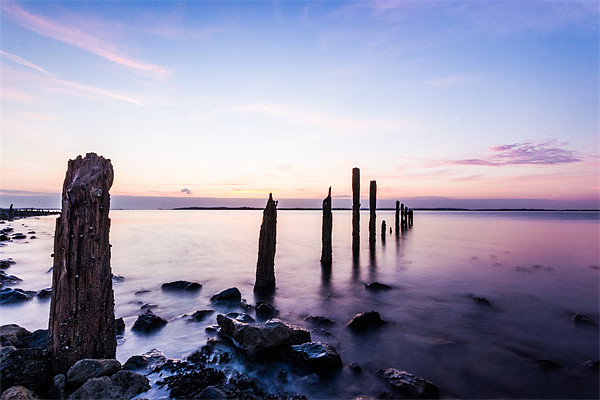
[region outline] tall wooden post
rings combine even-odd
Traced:
[[[372,180],[370,183],[370,189],[369,204],[370,208],[369,231],[369,241],[370,247],[374,247],[376,240],[376,195],[377,189],[376,180]]]
[[[387,233],[386,222],[385,220],[382,221],[381,230],[381,234],[382,242],[385,243]]]
[[[113,182],[113,168],[109,160],[90,152],[83,159],[80,155],[74,160],[69,160],[62,195],[62,211],[56,222],[52,285],[52,295],[50,307],[48,339],[47,344],[51,362],[50,367],[53,374],[64,373],[77,361],[84,358],[116,358],[116,330],[114,314],[114,298],[111,275],[109,234],[110,226],[109,212],[110,206],[109,190]]]
[[[352,171],[352,183],[353,203],[352,226],[352,244],[353,254],[358,254],[360,249],[360,169],[356,167]]]
[[[332,264],[332,209],[331,211],[332,204],[331,191],[331,187],[329,187],[328,195],[323,201],[322,231],[322,246],[321,263],[326,264]]]
[[[404,205],[402,202],[401,207],[401,229],[404,230],[406,229],[406,210]]]
[[[276,249],[276,222],[277,216],[276,203],[272,197],[272,193],[270,193],[265,209],[264,209],[262,222],[260,230],[258,256],[256,274],[256,279],[254,287],[254,292],[272,292],[275,288],[274,260]]]
[[[399,235],[400,229],[400,202],[398,201],[396,201],[395,218],[395,234],[398,235]]]

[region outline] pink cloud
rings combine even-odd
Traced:
[[[511,165],[553,165],[579,162],[583,160],[575,151],[564,148],[565,143],[554,140],[548,140],[537,143],[530,141],[525,141],[513,144],[500,145],[489,148],[492,153],[483,158],[476,158],[457,160],[452,162],[453,164],[470,165],[498,166]]]
[[[103,40],[89,33],[37,15],[31,14],[14,2],[2,2],[2,10],[6,15],[11,17],[18,23],[24,27],[33,31],[41,35],[49,37],[80,48],[97,55],[142,75],[149,76],[155,79],[163,81],[167,79],[171,72],[165,68],[154,64],[150,64],[138,61],[132,59],[122,52],[114,45]]]

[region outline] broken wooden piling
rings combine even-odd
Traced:
[[[381,230],[382,242],[385,242],[387,232],[386,225],[386,221],[384,220],[382,221]]]
[[[400,229],[400,202],[398,201],[396,201],[395,216],[395,234],[398,235],[399,235]]]
[[[353,254],[358,254],[360,247],[360,169],[356,167],[352,171],[352,183],[353,203],[352,226],[352,244]]]
[[[256,279],[254,287],[254,292],[269,292],[275,289],[274,261],[276,249],[276,224],[277,216],[276,203],[272,197],[272,193],[270,193],[265,209],[264,209],[262,222],[260,230],[258,254],[256,273]]]
[[[322,245],[321,264],[332,264],[332,209],[331,187],[329,187],[328,195],[323,201],[322,231]]]
[[[370,183],[370,187],[369,204],[370,208],[369,231],[369,243],[370,247],[374,247],[376,240],[376,195],[377,189],[376,180],[372,180]]]
[[[66,372],[78,360],[86,358],[106,359],[115,358],[117,345],[114,312],[114,298],[111,275],[109,234],[110,226],[109,212],[110,206],[109,190],[113,182],[113,169],[110,160],[89,152],[83,159],[80,155],[74,160],[69,160],[62,195],[62,211],[56,222],[52,285],[52,295],[50,307],[47,348],[49,352],[52,375]]]

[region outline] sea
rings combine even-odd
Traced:
[[[279,210],[277,215],[276,290],[271,301],[280,312],[279,318],[289,323],[313,329],[304,319],[309,316],[325,316],[337,324],[312,332],[312,340],[331,343],[339,353],[345,366],[336,373],[295,389],[311,398],[353,398],[363,395],[375,395],[389,389],[375,371],[392,367],[435,383],[442,398],[599,398],[600,242],[599,212],[571,211],[414,211],[414,226],[397,234],[388,230],[394,226],[394,211],[378,210],[376,247],[369,249],[367,211],[361,212],[361,246],[359,256],[352,256],[351,210],[333,210],[333,262],[330,268],[320,266],[322,213],[317,210]],[[123,364],[130,356],[157,349],[170,358],[184,359],[215,336],[204,329],[216,323],[216,314],[235,310],[212,305],[209,300],[214,293],[236,286],[249,305],[257,302],[253,293],[262,210],[164,210],[142,211],[114,210],[110,212],[113,280],[116,318],[123,317],[127,328],[118,341],[117,357]],[[1,259],[12,258],[17,262],[5,271],[24,280],[15,286],[31,291],[51,287],[53,242],[56,216],[20,219],[0,225],[27,234],[28,239],[11,241],[0,247]],[[31,331],[48,327],[49,300],[33,299],[26,302],[0,306],[0,324],[18,324]],[[154,313],[170,321],[163,329],[147,335],[130,331],[143,305],[152,305]],[[387,324],[358,334],[345,326],[356,313],[376,310]],[[202,290],[194,293],[161,291],[162,283],[185,280],[202,283]],[[203,322],[190,322],[190,313],[211,308],[217,311]],[[278,366],[248,372],[275,381]],[[368,291],[365,285],[374,282],[390,285],[392,290]],[[153,389],[140,397],[157,398],[169,395],[164,390]],[[363,372],[359,373],[346,367],[357,362]],[[384,236],[380,230],[383,219],[388,223]],[[255,317],[253,310],[238,309]]]

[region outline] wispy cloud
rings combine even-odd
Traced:
[[[11,61],[19,64],[31,68],[40,72],[48,75],[52,75],[52,74],[41,67],[19,56],[5,51],[0,49],[0,55],[5,58],[9,59]]]
[[[4,15],[10,17],[22,26],[35,32],[41,35],[49,37],[80,48],[142,75],[148,76],[158,80],[165,81],[172,72],[161,66],[142,62],[133,59],[122,51],[118,49],[115,44],[104,41],[93,34],[41,16],[32,14],[24,9],[18,4],[11,1],[1,3],[1,8]]]
[[[184,194],[191,195],[193,193],[192,190],[191,190],[187,188],[183,188],[182,190],[181,188],[181,193],[186,193]]]
[[[286,105],[281,105],[273,103],[258,102],[253,104],[241,105],[234,107],[233,111],[249,113],[263,114],[286,119],[294,123],[323,127],[333,129],[339,129],[365,132],[388,131],[402,130],[410,128],[415,128],[417,122],[404,120],[390,119],[364,119],[327,115],[298,107]]]
[[[579,162],[583,160],[575,151],[564,148],[566,143],[553,140],[547,140],[537,143],[527,141],[511,144],[494,146],[490,148],[490,154],[482,158],[476,158],[457,160],[451,162],[452,164],[493,166],[516,165],[553,165]]]

